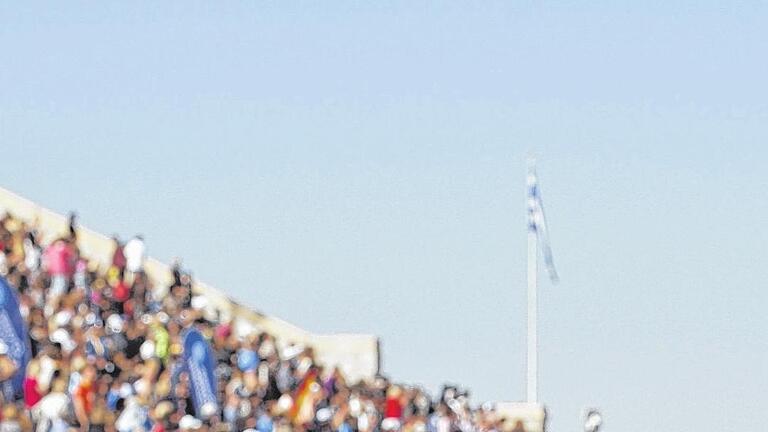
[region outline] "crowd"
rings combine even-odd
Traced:
[[[0,223],[0,273],[18,295],[20,313],[27,326],[31,356],[25,367],[9,355],[9,347],[0,341],[0,432],[31,431],[114,431],[123,432],[146,431],[312,431],[367,432],[390,431],[416,432],[493,431],[502,429],[502,422],[491,407],[471,408],[466,393],[449,386],[434,398],[418,387],[396,384],[381,376],[366,382],[348,382],[338,370],[325,368],[315,362],[312,349],[293,345],[281,349],[272,335],[261,333],[242,335],[233,330],[232,323],[203,312],[204,299],[193,295],[191,277],[177,262],[173,267],[172,284],[159,291],[144,274],[145,242],[139,235],[124,243],[115,237],[112,264],[104,269],[79,253],[75,215],[70,216],[70,230],[47,245],[41,244],[39,231],[11,215],[4,215]],[[210,344],[215,364],[214,376],[217,383],[217,405],[196,408],[191,393],[191,379],[181,360],[184,354],[182,336],[189,329],[197,329]],[[16,373],[24,373],[21,392],[11,384]]]

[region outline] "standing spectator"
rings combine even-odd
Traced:
[[[112,239],[114,250],[112,258],[112,266],[118,270],[120,275],[122,275],[125,269],[126,265],[126,258],[124,254],[124,246],[117,236],[113,236]]]
[[[45,390],[38,380],[40,373],[40,365],[38,359],[34,359],[28,364],[25,378],[23,383],[24,399],[25,408],[32,409],[42,398]]]
[[[88,431],[90,423],[90,415],[94,404],[95,394],[95,388],[96,370],[92,365],[85,368],[79,381],[75,388],[73,396],[75,415],[82,431]]]
[[[141,235],[136,235],[126,243],[123,249],[123,253],[126,260],[126,269],[131,273],[138,273],[143,271],[143,264],[145,257],[146,250],[143,238]]]
[[[29,232],[23,240],[24,256],[25,257],[24,262],[27,269],[33,276],[36,276],[41,264],[42,252],[34,237],[33,233]]]
[[[66,392],[66,382],[62,379],[58,379],[53,383],[51,393],[43,397],[33,410],[31,415],[37,424],[37,432],[60,432],[67,431],[71,410],[71,400],[69,396]]]
[[[58,239],[45,250],[44,259],[46,269],[51,277],[50,290],[48,294],[49,301],[47,306],[46,315],[49,317],[58,306],[58,302],[62,295],[67,292],[70,279],[74,271],[75,253],[69,242],[62,238]]]
[[[79,290],[83,292],[88,296],[89,294],[89,280],[88,263],[83,257],[79,257],[76,261],[74,268],[74,283],[75,289]]]
[[[401,420],[403,412],[402,391],[400,387],[396,386],[391,386],[388,390],[386,396],[384,419],[382,422],[382,430],[399,430],[401,424]]]

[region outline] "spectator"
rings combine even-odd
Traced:
[[[87,431],[90,424],[90,417],[94,403],[95,395],[95,388],[96,370],[93,366],[89,366],[84,369],[83,373],[74,389],[73,396],[74,409],[75,415],[82,431]]]
[[[63,239],[57,239],[54,243],[47,248],[44,255],[45,265],[51,281],[49,290],[47,294],[48,300],[45,311],[47,316],[51,315],[56,309],[60,298],[68,291],[70,279],[74,270],[75,254],[73,248],[67,240]]]
[[[25,408],[29,410],[33,409],[38,402],[42,399],[45,390],[39,381],[39,377],[41,374],[39,361],[35,359],[30,362],[27,366],[27,370],[23,385],[24,397],[24,402]]]
[[[17,286],[22,316],[27,322],[33,356],[25,372],[22,398],[17,402],[10,379],[18,368],[0,343],[0,385],[3,389],[3,414],[0,431],[68,432],[74,430],[98,432],[234,431],[283,432],[297,430],[325,432],[377,432],[385,430],[408,432],[435,432],[496,431],[502,425],[491,410],[472,410],[464,393],[448,386],[435,401],[417,387],[394,384],[382,378],[360,383],[348,383],[338,369],[323,370],[310,347],[283,344],[268,333],[237,334],[235,323],[218,317],[206,297],[192,294],[192,278],[176,264],[172,269],[172,283],[166,296],[154,298],[152,281],[142,272],[145,250],[143,239],[138,235],[123,246],[115,237],[111,267],[100,269],[79,252],[74,242],[61,237],[44,249],[41,262],[36,232],[8,215],[0,221],[0,255],[8,280]],[[184,331],[194,327],[209,340],[215,365],[214,376],[219,392],[212,416],[196,412],[182,345]]]
[[[66,382],[62,379],[57,379],[53,384],[51,392],[42,398],[32,411],[32,417],[37,423],[37,432],[47,431],[54,432],[62,432],[67,430],[70,423],[71,413],[71,397],[65,392],[66,388]]]
[[[124,245],[122,244],[117,236],[113,236],[112,240],[114,248],[112,259],[112,266],[122,275],[125,269],[126,265],[126,258],[124,254]]]
[[[15,404],[5,404],[2,409],[2,419],[0,422],[0,432],[28,432],[32,431],[32,425],[30,420],[26,416],[21,414]]]
[[[0,341],[0,382],[2,401],[8,402],[15,400],[15,393],[12,381],[12,379],[18,369],[18,365],[14,361],[8,354],[9,349],[7,345]]]
[[[126,262],[126,269],[132,274],[138,273],[143,271],[143,265],[146,251],[144,241],[142,235],[137,235],[130,239],[123,248],[123,252]]]
[[[41,266],[42,252],[36,241],[33,232],[28,232],[23,241],[23,247],[25,260],[24,261],[26,268],[32,275],[36,275]]]

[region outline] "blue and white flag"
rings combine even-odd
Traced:
[[[27,365],[31,358],[31,349],[26,325],[20,314],[19,304],[16,290],[10,286],[4,278],[0,277],[0,340],[7,349],[7,356],[13,361],[17,368],[16,372],[12,378],[2,383],[2,390],[5,397],[17,397],[21,395],[23,390],[23,382]]]
[[[545,215],[541,196],[541,192],[536,173],[535,168],[532,163],[529,167],[527,178],[527,196],[528,218],[528,228],[529,232],[534,232],[537,236],[538,242],[541,247],[546,268],[552,282],[557,283],[559,279],[554,264],[549,239]]]
[[[210,417],[218,411],[217,394],[217,381],[214,373],[215,363],[212,351],[208,343],[196,329],[189,329],[183,337],[183,354],[184,369],[188,372],[191,391],[196,417],[203,419]]]

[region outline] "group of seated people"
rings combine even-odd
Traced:
[[[70,219],[70,230],[44,246],[38,229],[7,213],[0,221],[0,273],[18,297],[20,314],[28,329],[30,357],[23,366],[9,354],[9,347],[0,341],[0,432],[25,431],[116,431],[120,432],[209,431],[329,431],[349,432],[400,431],[407,432],[502,431],[502,421],[491,406],[471,407],[466,393],[448,386],[434,399],[422,388],[394,383],[382,376],[359,382],[348,382],[339,370],[316,364],[311,347],[279,344],[271,334],[255,332],[240,334],[229,320],[206,313],[206,299],[193,293],[191,276],[174,264],[170,286],[158,291],[144,272],[145,242],[139,235],[124,243],[115,238],[112,264],[106,268],[80,254],[74,215]],[[215,365],[216,405],[201,408],[194,404],[190,374],[183,366],[183,333],[195,328],[208,342]],[[16,374],[23,374],[22,386],[12,385]]]

